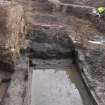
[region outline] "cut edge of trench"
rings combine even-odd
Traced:
[[[78,49],[75,50],[78,52],[78,56],[76,61],[76,65],[77,67],[83,82],[87,90],[95,105],[104,105],[101,101],[96,94],[94,90],[90,89],[89,83],[89,79],[87,79],[91,77],[89,76],[87,70],[90,69],[86,61],[83,53],[81,53],[83,52]],[[82,56],[82,57],[81,58],[81,56]]]

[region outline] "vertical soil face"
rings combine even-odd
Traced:
[[[24,22],[24,13],[22,7],[17,4],[12,4],[9,2],[0,2],[0,28],[1,26],[0,31],[0,56],[1,54],[0,59],[0,61],[4,63],[7,63],[11,65],[16,62],[17,56],[19,55],[19,51],[25,41],[24,36],[24,27],[25,23]]]
[[[28,36],[31,41],[30,48],[32,55],[30,55],[31,57],[48,59],[49,58],[68,58],[72,56],[73,56],[73,53],[75,53],[75,51],[74,45],[72,41],[69,37],[66,31],[62,29],[59,29],[47,27],[37,27],[34,29],[29,31],[31,32],[28,32]],[[75,56],[75,54],[74,55]]]

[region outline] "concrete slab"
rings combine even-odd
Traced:
[[[73,84],[71,80],[69,80],[69,79],[66,71],[56,71],[56,69],[45,69],[43,70],[39,69],[38,71],[38,69],[33,71],[32,88],[32,100],[31,105],[66,105],[64,104],[69,105],[83,105],[83,103],[80,95],[79,92],[76,87],[74,83]]]

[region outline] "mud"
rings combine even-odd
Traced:
[[[22,6],[21,6],[17,3],[6,2],[2,0],[1,2],[0,0],[0,11],[1,9],[0,14],[1,19],[0,22],[0,34],[1,32],[0,37],[0,56],[1,54],[0,59],[1,65],[5,64],[6,65],[10,68],[9,66],[13,67],[15,63],[17,59],[17,58],[19,55],[19,51],[21,47],[22,47],[25,40],[24,39],[24,24],[25,26],[24,19],[24,12]]]
[[[59,20],[60,19],[60,21],[62,25],[66,24],[65,29],[67,32],[70,38],[72,38],[73,41],[75,42],[77,42],[76,47],[79,48],[83,52],[84,55],[89,56],[88,60],[89,59],[88,62],[90,61],[90,62],[93,62],[92,64],[90,64],[91,66],[90,67],[91,69],[90,69],[87,71],[87,74],[85,75],[86,76],[86,78],[89,78],[87,79],[88,80],[87,84],[89,85],[89,87],[92,87],[89,89],[95,92],[95,95],[98,98],[96,100],[101,100],[101,102],[99,101],[99,102],[97,101],[99,105],[101,105],[101,104],[104,105],[104,82],[102,82],[102,81],[104,81],[103,76],[104,73],[103,72],[104,72],[104,69],[103,68],[101,73],[101,69],[100,66],[96,66],[96,64],[98,65],[98,63],[95,63],[99,61],[99,65],[101,64],[101,61],[104,61],[101,59],[101,57],[99,57],[98,56],[97,57],[95,56],[91,58],[91,56],[95,55],[96,52],[98,52],[94,50],[98,50],[100,52],[100,46],[103,50],[101,50],[101,51],[104,51],[104,47],[103,47],[104,45],[101,46],[101,45],[98,45],[96,44],[95,45],[93,43],[90,43],[91,41],[96,41],[97,40],[97,38],[99,39],[99,38],[101,38],[101,37],[104,38],[104,31],[102,31],[99,29],[99,27],[101,24],[97,24],[95,20],[95,23],[91,23],[93,20],[91,21],[90,20],[82,19],[82,18],[79,18],[75,16],[72,16],[68,14],[68,15],[65,15],[65,14],[60,14],[60,13],[56,12],[53,13],[54,17],[56,15],[55,19],[56,18],[56,20],[58,19]],[[96,85],[97,84],[97,79],[101,80],[101,82],[100,81],[98,81],[98,84],[100,84],[100,85]],[[97,59],[96,61],[93,58],[95,57]],[[56,22],[57,25],[60,22],[58,21],[58,23],[57,23],[57,21]],[[38,19],[38,22],[40,22],[40,19]],[[54,20],[52,23],[55,24]],[[97,71],[95,70],[95,68],[97,68]],[[94,52],[94,54],[93,55],[91,55]],[[36,22],[37,22],[37,19],[36,19]],[[104,25],[102,25],[102,28]],[[94,62],[95,65],[93,65]],[[96,67],[94,68],[94,66],[96,66]],[[43,21],[44,23],[45,21]],[[93,77],[95,78],[93,79]],[[102,91],[100,91],[101,89]],[[43,19],[46,20],[46,19]],[[96,71],[96,74],[95,71]],[[105,30],[103,29],[103,30]],[[78,44],[78,43],[80,43]],[[91,61],[91,60],[93,60]],[[90,66],[88,65],[88,66]],[[93,68],[92,67],[93,66]],[[98,74],[100,74],[98,75]],[[96,79],[96,78],[98,78]],[[59,18],[59,19],[58,18]],[[42,21],[41,21],[42,22]],[[95,51],[95,52],[94,52]],[[96,54],[97,55],[97,54]],[[101,54],[100,54],[101,55]],[[90,58],[91,58],[91,59]],[[99,59],[98,58],[99,58]],[[93,68],[94,68],[94,69]],[[99,72],[100,71],[100,72]],[[88,74],[88,75],[87,75]],[[102,76],[101,76],[102,75]],[[102,87],[101,87],[102,86]]]

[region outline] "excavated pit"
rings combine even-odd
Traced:
[[[57,104],[65,105],[65,103],[68,105],[74,105],[78,103],[78,105],[97,105],[94,99],[88,89],[86,85],[85,85],[77,67],[76,62],[78,55],[78,53],[76,52],[74,43],[73,43],[71,38],[69,36],[67,31],[63,29],[59,29],[51,27],[46,27],[38,26],[40,27],[35,27],[30,31],[29,31],[27,35],[27,39],[30,39],[29,54],[29,72],[31,72],[29,76],[30,76],[30,85],[29,90],[31,91],[29,97],[29,105],[34,105],[35,103],[39,105],[59,105]]]
[[[29,66],[27,63],[27,59],[23,57],[19,60],[16,66],[15,65],[16,70],[13,74],[9,72],[11,77],[5,76],[3,77],[8,77],[5,80],[8,82],[2,85],[6,88],[1,88],[0,94],[1,92],[0,100],[3,98],[2,105],[26,105],[27,103],[30,105],[30,99],[32,96],[32,105],[33,105],[34,101],[34,96],[37,100],[36,101],[37,104],[47,104],[56,105],[58,101],[61,105],[65,105],[65,103],[69,104],[74,105],[78,103],[81,105],[104,105],[105,101],[104,94],[105,87],[104,86],[104,79],[105,81],[104,74],[104,53],[105,49],[104,44],[104,34],[105,30],[104,26],[104,20],[98,19],[90,14],[87,15],[93,7],[91,9],[90,5],[98,6],[99,2],[93,3],[95,1],[89,1],[88,3],[84,1],[84,3],[77,0],[72,2],[72,1],[68,4],[62,4],[61,6],[57,5],[50,3],[46,0],[44,3],[43,0],[35,0],[28,2],[25,1],[23,2],[19,0],[14,0],[19,3],[24,7],[25,11],[25,18],[27,23],[30,27],[26,36],[29,41],[30,39],[30,44],[27,51],[28,51],[29,61]],[[14,58],[16,58],[20,49],[20,45],[18,50],[14,53],[12,53],[14,56],[13,57],[9,56],[14,65],[14,61],[15,62]],[[20,28],[14,32],[7,35],[13,35],[13,39],[17,39],[14,35]],[[8,20],[14,23],[17,21],[13,21],[18,18],[17,14],[16,17]],[[7,68],[4,68],[7,72],[2,75],[7,75],[8,71],[10,67],[11,62]],[[77,60],[77,49],[82,53]],[[13,42],[17,42],[17,40],[12,40],[10,46],[12,46],[14,52]],[[19,24],[19,27],[21,23],[23,24],[21,32],[23,32],[24,23],[23,20]],[[80,69],[76,68],[75,62],[79,64]],[[84,56],[85,59],[80,60],[81,56]],[[1,67],[7,63],[2,62]],[[14,9],[10,13],[12,17]],[[31,89],[31,85],[33,93],[31,97]],[[2,89],[7,90],[1,93]],[[76,93],[76,96],[73,95],[72,92]],[[18,19],[22,20],[21,15]],[[6,31],[5,25],[2,26]],[[64,89],[67,85],[68,90]],[[83,5],[74,5],[79,3]],[[90,6],[84,6],[85,3]],[[8,54],[11,55],[11,49]],[[61,95],[64,100],[64,101],[61,100]],[[16,49],[18,45],[14,45]],[[60,80],[59,77],[61,76],[63,77]],[[76,46],[75,50],[74,41]],[[54,97],[57,96],[58,100]],[[73,2],[75,4],[69,4]],[[9,26],[11,26],[11,22],[10,22]],[[22,39],[21,42],[25,42]],[[62,81],[66,81],[66,84]],[[28,81],[29,82],[28,87],[27,85]],[[104,2],[103,0],[100,4]],[[62,86],[58,88],[57,86]],[[76,98],[78,100],[73,100]],[[5,31],[2,32],[5,34]],[[86,62],[86,65],[83,63]],[[26,72],[29,70],[29,73]],[[31,74],[33,71],[33,75]],[[9,87],[7,85],[10,84]],[[13,64],[12,67],[14,68]],[[43,83],[45,84],[38,84]],[[40,91],[43,90],[41,93]],[[74,96],[75,98],[71,97]],[[11,36],[8,37],[11,38]],[[52,89],[52,91],[49,90]],[[71,100],[68,99],[71,98]],[[23,38],[18,38],[21,39]],[[88,70],[87,68],[88,65]],[[37,88],[35,89],[32,88]],[[2,70],[1,73],[2,74]],[[27,79],[28,76],[28,80]]]
[[[31,24],[35,26],[39,26],[48,27],[48,26],[52,28],[60,26],[64,29],[66,30],[68,37],[71,37],[75,43],[77,48],[78,49],[83,53],[78,56],[87,56],[91,58],[91,53],[89,52],[95,50],[95,48],[99,48],[101,45],[103,46],[103,44],[98,44],[94,44],[95,42],[97,43],[97,39],[99,36],[99,38],[103,37],[104,39],[104,32],[105,30],[103,26],[104,26],[104,20],[102,19],[97,19],[97,17],[92,16],[94,15],[88,14],[90,11],[91,13],[90,9],[91,11],[94,7],[78,5],[66,4],[68,5],[63,4],[57,5],[55,4],[56,2],[54,4],[52,3],[50,4],[53,4],[53,8],[52,13],[50,14],[46,11],[44,15],[41,10],[40,12],[38,7],[37,9],[36,7],[36,12],[38,8],[38,12],[36,15],[32,15],[32,19],[33,18],[36,20],[34,21],[30,21],[30,19],[27,21]],[[86,60],[82,60],[81,62],[80,58],[78,61],[77,59],[77,63],[81,65],[79,65],[80,69],[80,72],[82,75],[84,82],[85,80],[86,85],[88,88],[96,103],[93,104],[105,105],[104,104],[104,89],[103,84],[105,83],[99,81],[97,82],[95,78],[92,78],[91,73],[93,73],[95,70],[95,69],[87,69],[89,65],[87,64],[85,65]],[[47,22],[47,15],[50,19]],[[97,74],[93,75],[97,78],[98,75]],[[50,20],[52,17],[53,15],[53,19],[52,21]],[[32,66],[35,66],[37,64],[32,64]],[[101,79],[104,80],[103,75]],[[99,39],[99,42],[101,42],[101,39]],[[100,70],[100,68],[96,69],[98,70]],[[39,72],[36,70],[35,68],[36,72]],[[92,59],[93,61],[95,60],[93,59]],[[98,85],[99,83],[100,85],[100,86]],[[72,12],[71,10],[72,7]],[[40,18],[37,17],[39,16]],[[90,65],[92,66],[91,63]],[[87,14],[87,10],[88,12]],[[55,21],[54,19],[55,17]],[[103,41],[102,43],[104,43]],[[105,47],[101,47],[103,48]],[[93,72],[91,72],[92,70]],[[93,47],[94,46],[96,47]],[[36,61],[37,63],[37,60]],[[103,70],[104,72],[104,69]],[[40,73],[40,70],[39,71]]]

